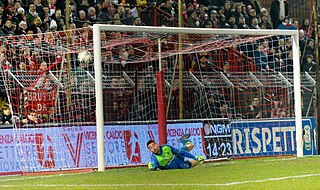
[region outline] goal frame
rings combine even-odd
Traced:
[[[93,37],[94,59],[95,80],[96,102],[96,116],[97,138],[98,167],[98,171],[102,172],[105,171],[104,146],[104,128],[103,105],[102,75],[101,52],[101,42],[100,31],[107,31],[130,32],[169,33],[192,34],[218,34],[241,35],[289,35],[293,37],[293,66],[294,84],[295,112],[295,117],[297,157],[303,157],[302,127],[301,91],[300,93],[301,86],[300,75],[299,52],[299,45],[298,30],[265,30],[243,29],[218,29],[196,28],[163,27],[141,26],[106,25],[104,24],[93,24]]]

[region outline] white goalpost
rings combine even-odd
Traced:
[[[215,38],[216,41],[208,43],[204,41],[194,46],[184,42],[182,53],[187,56],[192,53],[197,59],[199,53],[199,60],[202,59],[200,54],[215,51],[220,48],[221,49],[234,46],[233,42],[239,40],[238,44],[260,43],[265,36],[290,36],[292,43],[293,79],[293,89],[294,96],[292,97],[294,102],[292,107],[293,113],[290,115],[295,119],[296,145],[296,157],[303,157],[303,137],[301,93],[299,53],[299,42],[297,30],[268,30],[234,29],[210,29],[188,28],[166,27],[128,26],[95,24],[93,27],[93,43],[94,63],[96,114],[97,150],[98,164],[98,171],[105,171],[106,164],[105,163],[105,135],[105,123],[106,114],[103,106],[105,101],[103,90],[104,79],[102,62],[103,58],[102,53],[102,48],[106,51],[115,46],[119,46],[123,44],[128,45],[131,33],[137,33],[142,36],[147,38],[148,43],[157,45],[151,47],[151,45],[146,48],[146,53],[142,56],[154,58],[148,60],[160,62],[163,57],[171,60],[171,55],[177,55],[180,50],[176,49],[169,53],[164,51],[170,47],[175,47],[178,42],[170,41],[171,37],[167,37],[165,44],[156,44],[160,42],[159,38],[163,36],[172,34],[176,35],[181,34],[185,35],[184,39],[191,39],[190,35],[198,35],[199,39],[210,38],[207,36],[222,35],[232,36],[232,40],[227,43],[219,38]],[[191,71],[186,74],[191,78],[195,85],[194,89],[200,89],[202,80],[205,82],[204,78],[208,76],[210,72],[216,72],[214,77],[219,75],[221,80],[229,84],[233,89],[232,80],[220,67],[216,70],[208,70],[208,73],[203,72],[199,77]],[[127,33],[128,40],[123,40],[122,36],[118,37],[122,40],[121,44],[117,41],[109,41],[102,46],[102,37],[101,32],[106,32],[114,34],[119,33]],[[208,102],[207,98],[201,99],[197,98],[193,99],[195,110],[203,104]],[[226,94],[233,97],[228,99],[231,103],[231,98],[236,103],[241,102],[241,97],[237,97],[233,90]],[[211,58],[213,62],[221,64],[217,60],[224,56],[231,54],[228,50],[229,54],[214,54]],[[272,71],[265,71],[262,76],[276,75],[281,78],[282,74],[276,74],[277,67]],[[245,54],[244,58],[252,60],[251,54],[239,50],[236,55],[239,57]],[[261,90],[262,96],[269,101],[272,101],[271,94],[266,92],[265,90]],[[221,113],[222,108],[218,108],[219,116],[206,116],[208,120],[223,117]],[[191,115],[202,114],[201,108],[195,112],[189,113]],[[135,84],[126,74],[123,74],[129,83]],[[232,58],[227,61],[223,61],[223,65],[231,64]],[[125,70],[126,60],[121,60],[123,70]],[[133,74],[131,79],[136,77],[137,81],[145,79],[138,78],[137,74]],[[175,87],[173,79],[171,84],[165,83],[165,85]],[[213,127],[204,128],[206,134],[206,128],[209,134]],[[219,103],[224,104],[226,100],[219,99]],[[253,136],[252,142],[253,146],[257,146]],[[226,143],[220,147],[227,149],[228,145]],[[247,89],[247,86],[243,85],[240,90]],[[158,47],[158,49],[150,52],[153,47]],[[135,150],[133,147],[131,154],[131,159]],[[249,51],[249,45],[245,45],[247,46],[245,51]],[[250,71],[244,74],[254,75]],[[141,40],[133,43],[144,43]],[[159,68],[166,69],[161,64]],[[260,88],[265,88],[261,82]],[[230,103],[228,107],[236,106]],[[258,80],[255,75],[251,78]],[[268,112],[267,108],[261,112]],[[151,34],[156,36],[148,38]],[[261,119],[264,117],[256,117],[256,119]],[[288,101],[288,106],[293,104]],[[254,50],[250,50],[252,54],[254,54]],[[211,82],[209,88],[213,88]],[[213,67],[218,68],[216,63]],[[220,154],[226,153],[223,150]],[[166,45],[166,47],[161,47],[161,45]],[[196,79],[201,77],[201,81]],[[208,144],[212,146],[212,141]],[[230,120],[239,118],[230,118]],[[136,48],[140,51],[143,50]]]

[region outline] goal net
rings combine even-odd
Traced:
[[[112,110],[108,112],[108,106],[105,102],[113,103],[121,97],[120,102],[130,106],[126,121],[140,121],[131,124],[151,123],[155,120],[158,132],[157,137],[150,135],[146,138],[153,138],[161,143],[167,142],[172,145],[178,145],[177,139],[189,131],[196,131],[187,128],[191,126],[200,126],[204,133],[198,138],[197,133],[191,134],[192,141],[196,144],[196,149],[200,150],[192,153],[204,154],[209,159],[233,156],[238,157],[251,156],[302,155],[301,99],[298,40],[296,31],[218,30],[183,28],[118,26],[94,25],[94,36],[95,76],[97,99],[96,115],[97,119],[97,126],[98,150],[104,150],[105,142],[103,138],[105,121],[115,121],[107,117],[117,112]],[[113,97],[105,94],[107,82],[113,84],[117,77],[113,75],[120,69],[120,78],[127,81],[133,90],[128,92],[130,97],[115,95],[114,91],[119,90],[119,86],[112,86]],[[107,62],[107,71],[101,62],[110,51],[121,60]],[[104,166],[105,150],[100,152],[98,169],[103,170]],[[116,36],[108,43],[103,43],[101,35]],[[149,133],[155,132],[150,128],[146,128]],[[118,62],[118,69],[112,70],[111,67],[115,67]],[[133,47],[135,53],[129,53]],[[121,92],[126,92],[122,86]],[[306,79],[311,83],[310,77]],[[140,138],[140,143],[145,141]]]
[[[151,157],[145,143],[150,139],[180,147],[178,140],[184,134],[191,133],[190,140],[196,145],[191,154],[202,155],[209,159],[233,157],[292,155],[301,155],[302,133],[301,104],[303,103],[302,115],[313,116],[313,99],[314,85],[311,72],[301,75],[302,90],[300,91],[300,71],[293,65],[299,65],[299,55],[296,32],[290,31],[184,29],[180,28],[95,25],[93,29],[83,29],[29,36],[9,37],[3,40],[1,59],[6,87],[15,120],[14,129],[7,132],[12,141],[8,140],[15,148],[8,160],[13,161],[16,170],[30,172],[98,167],[100,171],[107,167],[146,164]],[[310,129],[305,129],[303,134],[312,137],[312,124]],[[301,92],[309,95],[309,99],[301,101]]]

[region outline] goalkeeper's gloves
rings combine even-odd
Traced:
[[[203,163],[204,161],[204,157],[202,156],[197,156],[195,158],[197,159],[194,159],[200,163]]]
[[[148,162],[148,169],[151,170],[155,170],[154,166],[153,166],[152,162]]]

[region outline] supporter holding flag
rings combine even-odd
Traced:
[[[297,28],[293,25],[291,24],[290,19],[289,17],[285,17],[283,20],[283,21],[278,27],[278,29],[289,30],[297,30]]]

